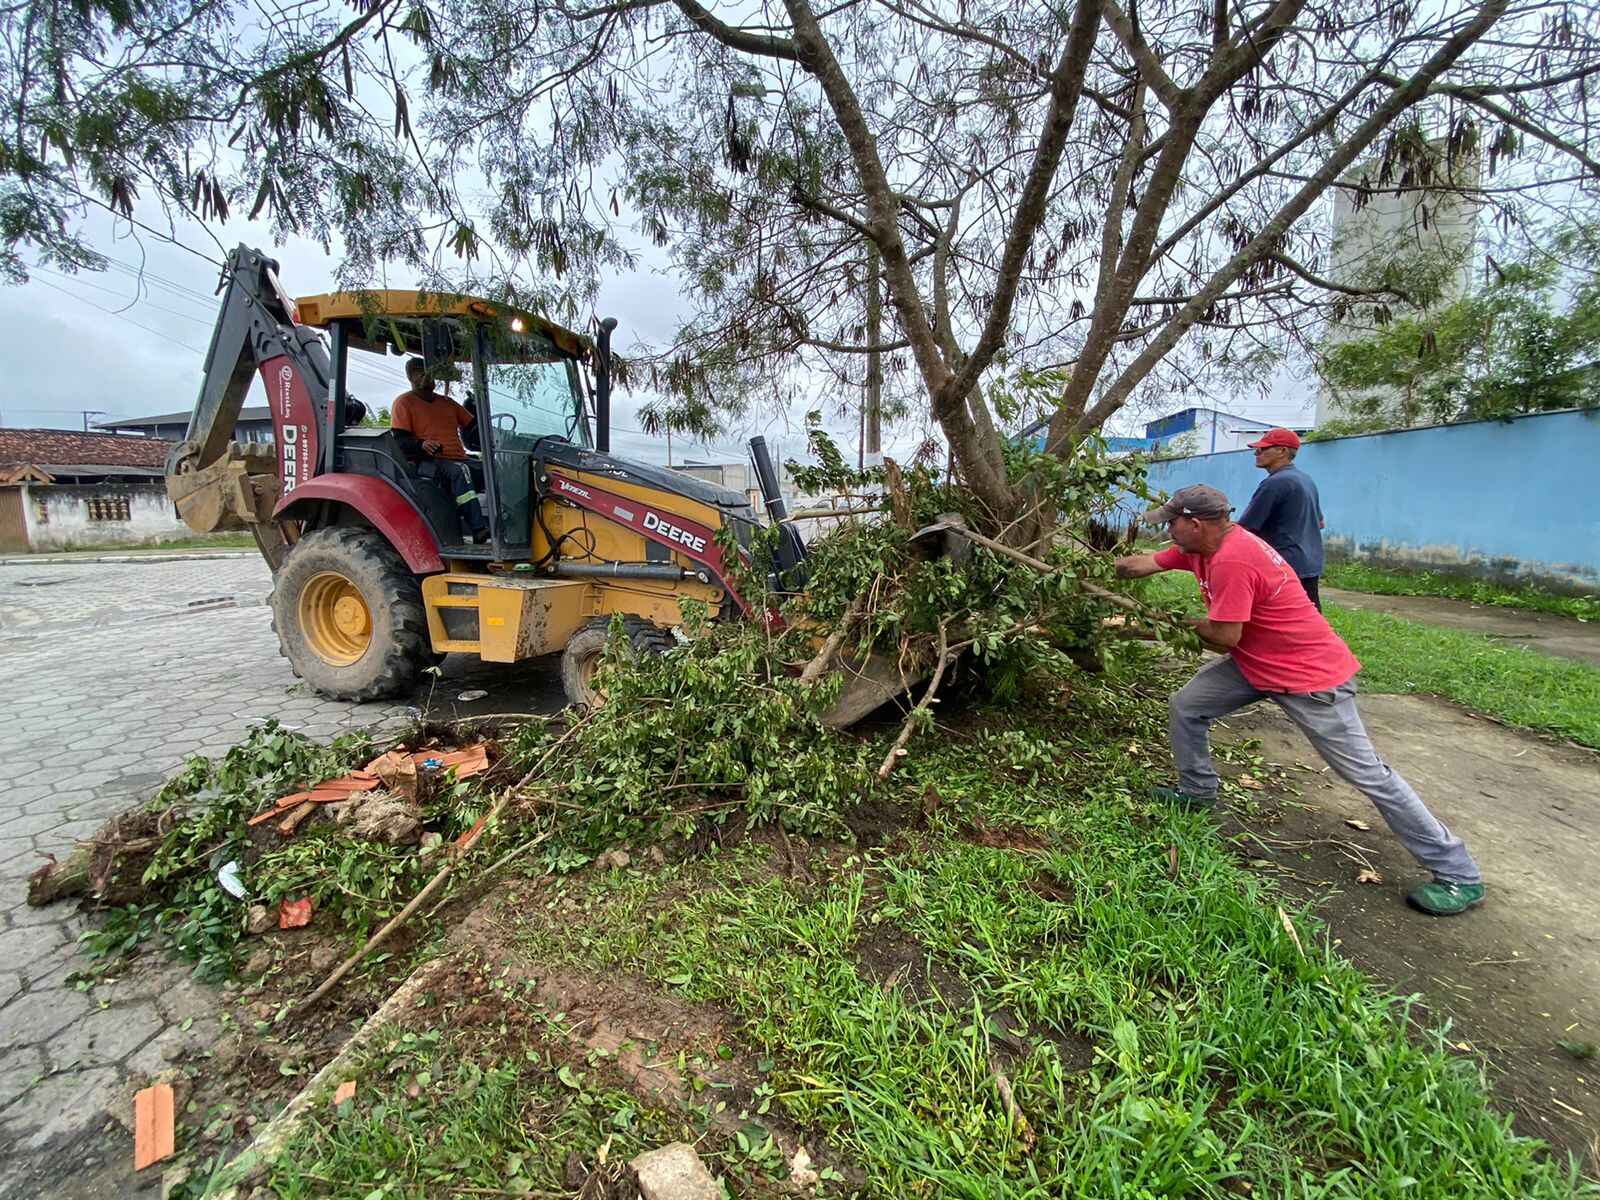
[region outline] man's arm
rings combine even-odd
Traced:
[[[415,432],[414,421],[409,393],[403,393],[395,400],[391,413],[391,430],[397,435],[402,452],[412,459],[420,452],[431,455],[439,448],[437,443],[421,440]]]
[[[1127,579],[1141,578],[1162,572],[1167,569],[1158,563],[1154,554],[1139,554],[1118,557],[1115,561],[1115,570],[1118,578]]]
[[[1242,634],[1243,622],[1219,622],[1205,618],[1189,619],[1189,624],[1194,628],[1201,641],[1213,649],[1224,652],[1228,651],[1237,645]]]
[[[1255,533],[1259,533],[1270,520],[1278,501],[1277,490],[1270,476],[1260,483],[1243,511],[1236,519],[1235,523]]]

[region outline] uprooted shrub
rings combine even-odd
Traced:
[[[1000,699],[1013,698],[1032,671],[1097,666],[1132,634],[1180,642],[1193,640],[1185,626],[1117,603],[1111,557],[1088,540],[1086,517],[1118,489],[1142,491],[1140,464],[1108,460],[1096,444],[1068,463],[1016,449],[1010,467],[1043,507],[1079,516],[1059,525],[1049,545],[1018,548],[1035,566],[979,546],[953,557],[942,553],[944,540],[917,536],[918,531],[953,513],[972,529],[1005,535],[962,487],[945,484],[927,468],[862,474],[847,471],[824,437],[816,436],[818,457],[835,463],[833,484],[879,488],[881,515],[847,524],[810,547],[803,589],[791,594],[768,590],[775,573],[772,538],[758,541],[735,581],[745,596],[782,614],[782,622],[705,622],[703,612],[685,604],[686,643],[659,657],[632,658],[618,632],[599,683],[607,701],[550,754],[558,732],[530,726],[509,743],[511,757],[526,769],[543,760],[529,793],[559,806],[564,834],[587,848],[738,817],[753,824],[776,820],[797,833],[839,833],[844,815],[889,774],[882,727],[867,735],[834,732],[821,719],[851,670],[872,654],[896,665],[908,680],[921,680],[939,658],[967,657],[969,673]],[[913,696],[908,717],[913,733],[932,725],[932,707]],[[812,664],[822,667],[814,684],[802,678]]]

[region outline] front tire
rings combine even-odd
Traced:
[[[311,531],[293,545],[275,576],[271,604],[281,649],[296,674],[319,692],[340,700],[365,701],[408,694],[431,650],[419,581],[385,539],[369,528],[337,527]]]
[[[581,709],[593,709],[604,702],[604,694],[594,686],[594,676],[604,656],[609,638],[610,618],[602,618],[590,622],[570,639],[561,657],[561,675],[564,692],[570,704]],[[670,632],[639,617],[626,616],[622,619],[628,647],[635,656],[664,654],[676,644]]]

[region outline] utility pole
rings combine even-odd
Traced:
[[[869,239],[867,245],[866,337],[870,348],[867,357],[866,390],[863,412],[862,454],[863,468],[868,458],[875,463],[881,459],[881,395],[883,378],[881,352],[877,347],[881,344],[882,309],[881,276],[878,247]]]
[[[90,426],[89,417],[92,415],[109,415],[106,410],[80,410],[83,428],[83,432],[90,432]]]
[[[673,464],[672,443],[672,438],[670,424],[666,428],[667,465],[671,468]]]

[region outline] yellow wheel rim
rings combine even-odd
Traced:
[[[596,708],[604,703],[604,693],[596,687],[595,679],[604,656],[602,652],[596,652],[580,662],[578,670],[579,678],[583,687],[588,694],[588,706]]]
[[[335,572],[322,572],[311,578],[302,591],[299,602],[300,625],[309,646],[324,661],[334,666],[348,666],[356,662],[366,653],[372,638],[372,623],[370,611],[359,590],[345,577]]]

